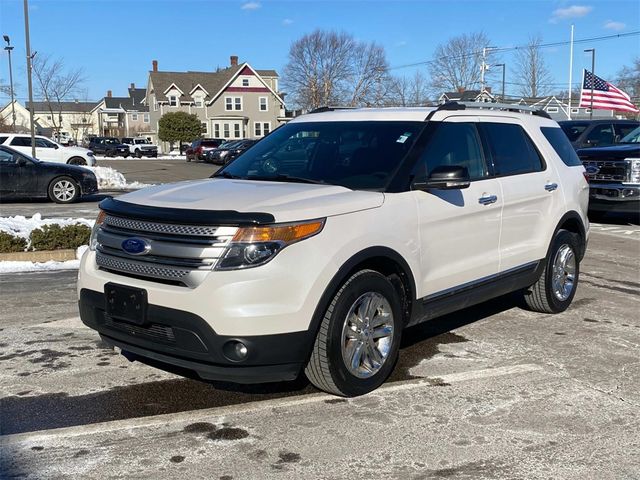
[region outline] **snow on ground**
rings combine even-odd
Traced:
[[[80,223],[92,228],[96,220],[90,220],[83,218],[51,218],[43,219],[41,213],[36,213],[30,218],[23,216],[0,217],[0,230],[28,240],[31,233],[35,229],[40,228],[46,225],[58,224],[62,227]]]
[[[151,185],[138,182],[134,182],[128,183],[123,174],[111,167],[95,166],[97,167],[86,167],[93,171],[97,178],[98,182],[98,186],[100,190],[138,189],[146,187]]]
[[[42,263],[39,263],[27,261],[0,261],[0,274],[48,271],[69,270],[78,269],[80,264],[80,259],[89,247],[85,245],[80,247],[76,251],[76,259],[62,262],[56,261],[50,261]]]

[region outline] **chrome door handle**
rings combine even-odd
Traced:
[[[478,199],[479,203],[483,205],[488,205],[496,202],[497,200],[497,196],[495,195],[484,195]]]
[[[550,192],[555,190],[558,188],[558,184],[556,183],[547,183],[544,188],[545,188],[545,190]]]

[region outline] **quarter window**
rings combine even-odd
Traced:
[[[482,123],[481,127],[487,137],[493,161],[496,176],[512,175],[539,171],[543,170],[543,164],[540,156],[533,143],[521,126],[513,124],[491,123]]]
[[[457,166],[466,167],[471,180],[478,180],[487,176],[488,172],[476,128],[473,123],[443,122],[438,126],[424,151],[418,164],[418,169],[416,173],[417,178],[427,178],[436,167],[443,166]]]
[[[560,128],[546,127],[541,127],[541,131],[566,166],[577,166],[582,164],[577,155],[568,138]]]

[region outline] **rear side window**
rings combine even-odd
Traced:
[[[570,166],[577,166],[582,165],[574,149],[566,136],[560,128],[546,127],[541,127],[541,131],[565,165]]]
[[[544,169],[543,163],[541,158],[533,143],[521,126],[514,124],[492,123],[481,123],[481,127],[485,134],[494,165],[495,176],[500,176],[520,174],[541,171]]]
[[[31,146],[31,138],[29,137],[15,137],[11,142],[12,147],[13,146]]]

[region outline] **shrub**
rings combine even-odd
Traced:
[[[24,238],[18,237],[4,231],[0,231],[0,253],[10,253],[21,252],[25,250],[27,246],[27,242]]]
[[[36,229],[31,232],[31,248],[36,250],[74,249],[83,245],[87,245],[89,241],[91,230],[88,226],[81,224],[75,224],[62,227],[56,224],[42,226],[42,228]]]

